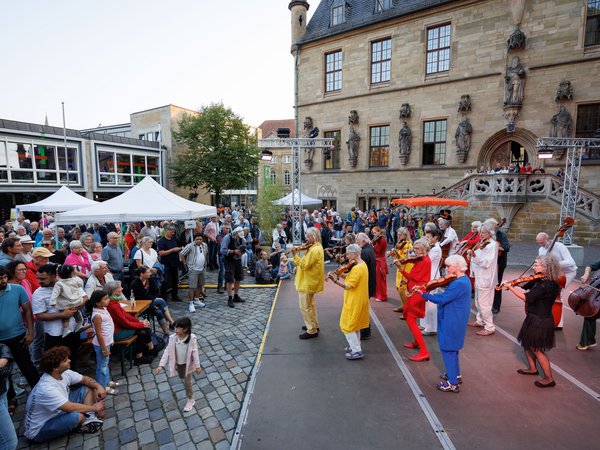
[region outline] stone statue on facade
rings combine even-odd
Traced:
[[[518,56],[513,56],[511,65],[507,67],[505,78],[506,88],[504,105],[507,106],[522,105],[523,100],[526,74],[525,70],[521,64]]]
[[[462,95],[460,101],[459,100],[458,112],[466,113],[471,111],[471,102],[470,95],[466,94]]]
[[[400,161],[402,165],[406,165],[408,161],[411,150],[411,146],[412,134],[410,129],[404,120],[403,126],[399,132],[399,149]]]
[[[347,143],[349,155],[349,163],[351,167],[356,167],[358,158],[359,150],[360,137],[351,124],[350,129],[350,134]]]
[[[526,38],[525,34],[521,31],[519,26],[517,25],[516,29],[512,33],[507,41],[508,51],[519,49],[524,49],[526,45]]]
[[[409,104],[407,103],[403,103],[400,110],[399,117],[401,119],[406,118],[410,118],[411,116],[411,109]]]
[[[458,161],[463,164],[467,158],[468,152],[471,146],[471,136],[473,131],[472,126],[468,118],[465,118],[458,126],[455,133],[455,137],[457,149]]]
[[[308,147],[304,149],[306,155],[306,159],[304,160],[305,166],[309,171],[312,167],[313,163],[314,152],[314,148]],[[313,120],[310,116],[306,116],[304,122],[303,126],[304,130],[303,137],[308,138],[313,128]]]
[[[359,122],[359,116],[357,110],[351,110],[350,113],[348,120],[349,125],[354,126],[352,125],[357,125]]]
[[[552,117],[551,122],[552,126],[551,133],[551,137],[570,137],[571,133],[572,125],[572,120],[571,116],[564,106],[561,106],[559,112]]]
[[[313,128],[313,120],[310,116],[306,116],[303,124],[304,132],[305,137],[308,137],[308,135]]]
[[[563,100],[573,100],[573,89],[570,81],[564,80],[560,82],[555,98],[556,102]]]

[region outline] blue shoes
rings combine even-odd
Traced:
[[[365,355],[363,351],[359,351],[361,352],[349,352],[345,354],[346,359],[351,360],[356,360],[364,358]]]
[[[459,393],[460,391],[459,385],[457,383],[456,385],[452,384],[447,381],[443,381],[436,384],[436,388],[441,391],[446,392],[448,392]]]

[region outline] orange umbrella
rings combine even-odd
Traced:
[[[446,198],[432,197],[414,197],[410,198],[401,198],[393,199],[391,202],[392,205],[405,205],[410,207],[429,206],[468,206],[468,201],[464,200],[450,199]]]

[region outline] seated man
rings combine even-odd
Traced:
[[[31,392],[26,405],[25,436],[36,443],[45,442],[64,435],[75,429],[85,433],[93,433],[98,431],[103,425],[106,391],[101,385],[91,378],[70,370],[70,352],[67,347],[59,346],[50,349],[43,354],[41,364],[44,373],[40,380]],[[71,385],[82,384],[78,389],[70,389]]]
[[[273,276],[272,269],[267,252],[263,250],[260,254],[260,259],[256,262],[255,269],[255,275],[257,284],[269,284],[273,283]]]

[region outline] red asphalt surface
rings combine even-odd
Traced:
[[[440,373],[445,371],[435,336],[425,337],[431,357],[430,361],[417,363],[407,360],[415,351],[403,348],[403,343],[413,341],[407,326],[392,309],[400,304],[394,286],[395,270],[388,275],[388,303],[371,302],[372,313],[381,324],[393,347],[410,373],[407,380],[372,318],[372,339],[362,342],[366,358],[348,362],[344,357],[345,339],[338,327],[344,290],[330,282],[317,298],[321,333],[318,338],[304,341],[298,339],[302,321],[292,280],[283,281],[279,292],[247,408],[243,413],[238,449],[427,449],[431,448],[484,449],[583,449],[600,448],[596,431],[600,428],[600,346],[588,351],[576,350],[583,319],[565,308],[564,329],[556,332],[556,347],[548,353],[553,366],[556,387],[541,389],[532,384],[539,377],[519,375],[516,370],[527,366],[522,350],[515,340],[525,315],[522,302],[505,290],[500,314],[494,316],[497,332],[484,338],[475,334],[478,329],[468,328],[465,345],[460,354],[461,373],[464,381],[459,394],[439,392],[435,387]],[[509,267],[505,273],[504,280],[519,277],[521,270]],[[417,397],[410,387],[412,378],[416,383]],[[439,428],[436,432],[431,423],[439,420]],[[566,290],[575,289],[580,285],[574,282]],[[335,266],[327,265],[325,270],[332,270]]]

